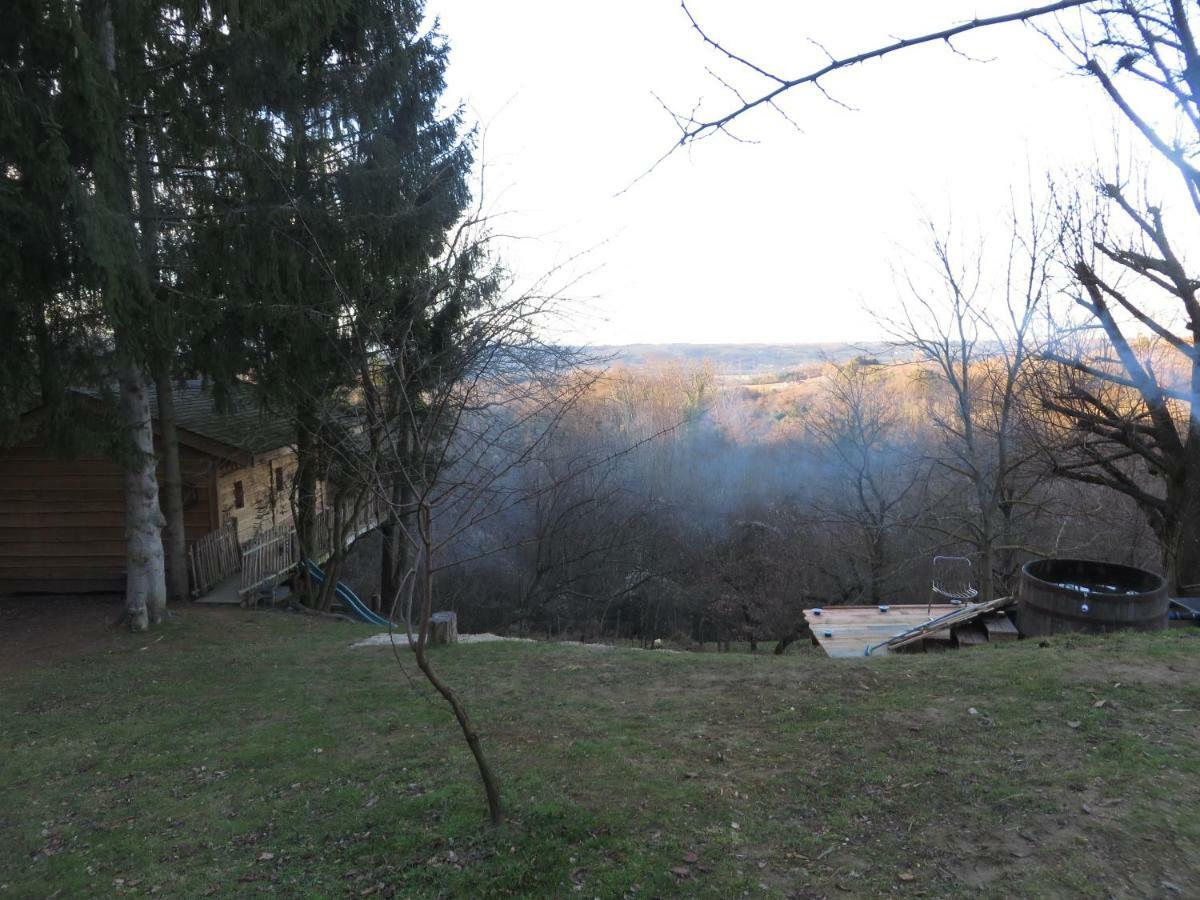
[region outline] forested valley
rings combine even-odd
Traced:
[[[986,549],[993,563],[996,595],[1012,591],[1020,564],[1038,556],[1073,555],[1158,568],[1162,554],[1149,523],[1132,502],[1110,490],[1054,476],[1059,450],[1047,443],[1047,428],[1028,409],[1003,439],[1013,464],[994,509],[985,511],[973,500],[973,482],[953,463],[962,453],[961,434],[946,423],[954,418],[953,393],[927,361],[853,357],[774,377],[724,378],[710,368],[672,365],[613,366],[588,379],[587,388],[535,454],[503,478],[505,502],[449,545],[440,582],[444,601],[477,629],[578,640],[670,639],[673,646],[718,649],[729,642],[781,652],[804,631],[802,608],[833,604],[917,603],[929,600],[933,556],[969,556],[977,564]],[[994,477],[999,443],[991,397],[994,360],[982,354],[974,363],[980,383],[974,402],[979,456]],[[378,591],[378,545],[366,540],[353,557],[351,578],[367,592]],[[444,512],[447,522],[474,513],[452,507]],[[1148,485],[1153,477],[1144,470],[1135,475]]]

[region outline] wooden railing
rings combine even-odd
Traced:
[[[219,582],[238,570],[242,563],[241,553],[238,541],[236,520],[232,520],[224,526],[194,541],[189,548],[188,555],[193,590],[196,595],[206,594]]]
[[[292,522],[261,530],[241,549],[241,587],[239,593],[245,594],[261,586],[279,581],[300,562],[299,536]],[[331,555],[331,549],[339,537],[344,548],[350,545],[357,537],[378,526],[387,505],[382,501],[373,497],[366,500],[348,522],[344,516],[340,521],[331,507],[318,512],[315,527],[315,547],[310,551],[314,561],[321,563]]]
[[[356,513],[350,514],[344,508],[338,517],[332,507],[324,509],[317,516],[314,539],[316,545],[311,551],[315,561],[322,562],[331,555],[334,544],[340,539],[343,548],[348,547],[357,537],[378,526],[386,511],[386,503],[374,496],[363,500]]]
[[[297,537],[294,527],[290,524],[275,526],[258,533],[241,550],[241,585],[239,593],[245,593],[276,580],[294,568],[298,560]]]

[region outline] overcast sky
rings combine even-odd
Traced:
[[[486,207],[502,216],[508,263],[526,278],[589,250],[569,271],[589,273],[572,293],[592,299],[574,327],[590,343],[856,340],[880,336],[867,308],[885,308],[894,293],[891,270],[906,250],[920,252],[919,222],[924,215],[994,235],[1011,187],[1042,180],[1047,170],[1087,172],[1097,157],[1111,158],[1114,118],[1095,84],[1075,74],[1044,38],[1022,25],[1002,26],[958,39],[958,50],[984,61],[972,61],[936,44],[830,76],[824,87],[855,111],[847,111],[809,89],[799,89],[782,104],[802,132],[768,110],[751,114],[735,127],[744,144],[718,136],[677,154],[625,191],[679,136],[657,97],[674,109],[723,110],[732,98],[705,70],[709,66],[748,90],[762,84],[729,66],[691,30],[677,0],[612,0],[603,4],[542,0],[429,0],[451,44],[449,92],[485,130]],[[690,6],[707,31],[741,54],[785,76],[807,71],[825,58],[809,37],[841,55],[973,17],[1016,9],[1007,2],[792,2],[696,0]]]

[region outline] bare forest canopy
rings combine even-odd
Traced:
[[[650,366],[674,363],[690,366],[706,365],[721,376],[751,379],[766,376],[783,376],[796,369],[829,362],[845,362],[860,356],[882,359],[911,358],[911,349],[884,342],[869,342],[825,342],[769,344],[765,343],[643,343],[595,347],[595,352],[625,366]]]
[[[502,489],[527,499],[453,540],[443,560],[442,595],[473,627],[583,639],[672,637],[684,646],[747,640],[785,647],[804,630],[799,610],[809,605],[923,602],[929,595],[932,556],[942,553],[971,557],[975,576],[996,597],[1012,589],[1020,564],[1038,556],[1079,555],[1159,568],[1161,551],[1148,522],[1132,501],[1104,488],[1055,477],[1036,403],[1006,422],[996,400],[1005,369],[997,356],[982,355],[970,363],[976,478],[964,474],[961,430],[950,427],[961,400],[931,361],[888,362],[859,358],[843,364],[814,364],[787,381],[746,383],[720,378],[712,368],[671,363],[613,366],[592,378],[529,463],[508,472]],[[452,505],[440,512],[448,527],[461,516]],[[1032,377],[1019,390],[1021,405],[1032,399]],[[1144,468],[1133,476],[1149,488],[1155,476]],[[360,571],[370,584],[372,565]]]

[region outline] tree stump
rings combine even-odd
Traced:
[[[429,640],[430,644],[453,644],[458,642],[457,616],[455,612],[449,611],[433,613],[430,620],[431,626]]]

